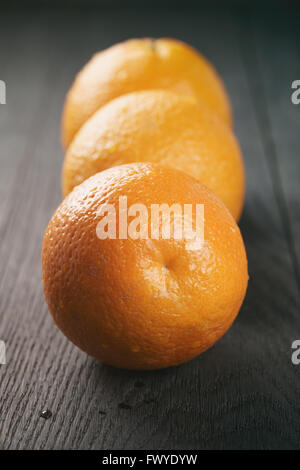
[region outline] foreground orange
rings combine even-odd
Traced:
[[[217,196],[196,180],[180,171],[149,164],[137,163],[113,168],[97,174],[78,186],[63,201],[53,216],[45,233],[42,254],[43,281],[46,300],[55,322],[68,338],[85,351],[99,360],[114,366],[131,369],[155,369],[176,365],[189,360],[211,347],[228,329],[237,315],[244,298],[248,280],[246,255],[243,242],[239,229],[231,215]],[[99,239],[96,232],[100,219],[99,208],[102,203],[113,204],[118,208],[118,197],[126,195],[129,206],[135,203],[143,204],[148,208],[153,204],[204,204],[205,221],[204,242],[196,248],[184,239],[131,239]],[[120,214],[117,209],[117,222]]]
[[[245,183],[243,163],[238,143],[230,128],[223,123],[214,113],[197,103],[194,99],[182,96],[172,92],[160,90],[131,93],[115,99],[95,113],[80,130],[66,153],[63,170],[63,194],[67,194],[77,185],[93,174],[113,166],[139,161],[157,163],[182,170],[194,177],[214,191],[221,198],[237,221],[240,217],[244,199]]]
[[[119,96],[130,92],[148,89],[168,89],[184,95],[194,96],[197,100],[215,111],[227,124],[231,124],[231,110],[228,98],[221,80],[212,65],[199,53],[195,49],[180,41],[173,39],[133,39],[115,45],[95,55],[81,71],[77,76],[68,94],[65,104],[62,123],[62,137],[64,145],[68,146],[80,128],[89,117],[102,106],[111,100]]]

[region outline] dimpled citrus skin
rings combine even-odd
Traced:
[[[148,89],[168,89],[186,95],[192,96],[212,109],[230,126],[232,120],[230,104],[221,79],[211,64],[193,48],[182,42],[174,39],[131,39],[113,46],[96,54],[92,58],[78,74],[67,96],[64,108],[62,123],[62,139],[65,146],[69,145],[75,135],[83,124],[92,114],[109,101],[119,96],[130,92]]]
[[[221,198],[237,221],[240,216],[243,206],[245,187],[245,180],[243,163],[238,143],[232,131],[211,111],[197,103],[194,99],[163,90],[154,90],[132,93],[115,99],[95,113],[80,130],[67,151],[64,162],[62,180],[64,195],[68,194],[74,187],[95,173],[114,166],[139,161],[156,163],[179,169],[194,177],[214,191]]]
[[[94,175],[77,187],[65,198],[51,219],[44,237],[42,253],[42,264],[44,291],[48,305],[56,323],[69,339],[82,349],[102,362],[122,368],[135,369],[157,369],[179,364],[191,359],[213,345],[228,329],[237,315],[245,295],[248,280],[246,255],[240,231],[232,216],[218,197],[195,179],[177,170],[150,164],[136,163],[116,167]],[[190,250],[184,240],[164,239],[153,240],[113,239],[100,240],[96,234],[96,227],[101,218],[98,214],[100,203],[116,204],[118,222],[118,203],[120,195],[127,196],[128,204],[144,203],[150,211],[151,204],[193,204],[193,214],[195,218],[195,204],[204,204],[205,224],[204,242],[200,249]]]

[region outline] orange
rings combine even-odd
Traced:
[[[199,102],[203,103],[216,112],[227,124],[231,124],[231,108],[222,81],[211,64],[193,48],[182,42],[174,39],[132,39],[115,45],[96,54],[78,74],[68,94],[64,108],[62,124],[62,138],[64,145],[68,146],[84,122],[106,103],[119,96],[130,92],[149,89],[169,89],[184,95],[194,96]]]
[[[66,153],[63,170],[63,194],[67,194],[77,185],[93,174],[113,166],[139,161],[157,163],[182,170],[194,177],[214,191],[221,198],[237,221],[243,208],[245,186],[244,169],[240,149],[232,130],[221,121],[214,113],[198,103],[192,98],[183,96],[169,91],[159,90],[150,90],[125,95],[112,101],[94,114],[79,131]]]
[[[144,163],[136,163],[120,166],[98,173],[75,188],[63,201],[51,219],[44,237],[42,253],[42,266],[45,297],[55,322],[68,338],[83,350],[103,362],[120,368],[137,369],[154,369],[177,365],[193,358],[213,345],[228,329],[237,315],[245,295],[248,277],[245,249],[239,229],[230,213],[215,194],[195,179],[177,170]],[[170,207],[174,204],[193,204],[193,228],[197,225],[195,204],[203,204],[205,217],[204,232],[204,242],[191,249],[190,242],[183,238],[156,238],[99,239],[97,235],[97,228],[102,218],[98,210],[102,204],[110,204],[116,208],[117,227],[120,214],[118,204],[119,196],[127,197],[128,208],[137,203],[142,204],[150,211],[152,204],[166,204]],[[166,223],[160,218],[159,229]],[[135,219],[128,217],[130,224]]]

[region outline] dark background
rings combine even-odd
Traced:
[[[7,84],[7,104],[0,107],[0,337],[7,345],[7,364],[0,366],[0,449],[300,449],[300,367],[291,363],[291,341],[300,338],[299,290],[300,282],[300,206],[299,119],[300,107],[291,103],[291,82],[300,78],[300,54],[299,11],[294,2],[192,2],[78,1],[13,2],[0,6],[0,78]],[[94,52],[124,39],[145,36],[170,36],[179,38],[197,47],[213,62],[224,79],[233,102],[236,132],[242,146],[247,172],[247,193],[245,209],[240,225],[248,252],[250,280],[246,300],[233,327],[212,349],[184,366],[154,372],[131,372],[114,369],[96,362],[67,341],[53,324],[44,301],[41,282],[40,251],[43,233],[52,213],[61,200],[60,173],[63,156],[59,140],[60,115],[64,97],[76,73]],[[51,409],[52,415],[47,421],[39,416],[43,409]]]

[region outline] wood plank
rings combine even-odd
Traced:
[[[300,79],[300,66],[299,49],[300,45],[299,24],[297,17],[283,15],[280,19],[280,34],[278,34],[278,17],[272,17],[257,21],[257,26],[252,28],[253,38],[264,96],[262,98],[265,102],[265,114],[263,118],[267,125],[265,129],[265,138],[267,142],[270,162],[277,188],[276,190],[281,208],[282,218],[285,227],[299,287],[300,289],[300,216],[299,195],[300,167],[299,163],[300,155],[300,139],[299,135],[300,113],[300,105],[293,104],[291,100],[292,89],[291,85],[294,80]]]

